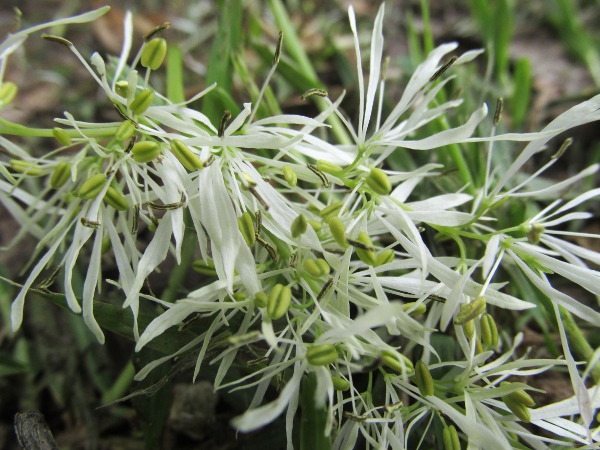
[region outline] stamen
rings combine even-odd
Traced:
[[[139,124],[124,113],[121,109],[118,103],[114,102],[113,105],[116,111],[123,120],[125,120],[130,121],[137,129],[139,126]]]
[[[498,97],[496,106],[496,110],[494,116],[494,120],[493,122],[495,127],[498,124],[501,119],[502,114],[503,110],[503,97]]]
[[[325,188],[329,188],[330,187],[330,183],[325,174],[318,169],[317,168],[317,167],[311,164],[307,164],[307,168],[317,175],[320,179],[322,183]]]
[[[375,251],[375,248],[371,246],[364,244],[364,243],[357,240],[349,239],[351,238],[346,237],[347,242],[353,246],[360,249],[367,251]]]
[[[257,210],[255,214],[256,220],[256,233],[260,234],[262,227],[262,212],[259,210]]]
[[[134,135],[130,140],[125,150],[125,153],[130,153],[137,140],[137,136]]]
[[[266,202],[256,190],[253,185],[248,185],[248,189],[252,194],[259,202],[263,207],[265,210],[269,210],[269,206]]]
[[[257,234],[255,234],[255,237],[258,242],[265,247],[265,248],[271,257],[274,262],[277,263],[278,261],[278,254],[276,248]]]
[[[132,224],[131,233],[135,235],[138,231],[139,219],[140,210],[140,206],[136,204],[133,208]]]
[[[279,61],[282,49],[283,39],[283,31],[280,31],[279,34],[278,42],[275,53],[273,61],[273,65],[277,65]]]
[[[328,93],[326,90],[317,88],[313,88],[308,90],[303,94],[301,95],[301,99],[304,100],[314,95],[322,97],[328,97]]]
[[[317,302],[319,302],[327,293],[333,284],[333,278],[330,278],[324,285],[319,293],[317,297]]]
[[[458,58],[454,56],[449,60],[434,73],[431,77],[429,81],[432,82],[436,81],[437,79],[451,67]]]
[[[157,34],[163,31],[164,30],[169,29],[171,25],[170,22],[165,22],[165,23],[154,28],[148,33],[147,34],[143,36],[144,41],[147,42]]]
[[[57,43],[64,46],[65,48],[70,49],[74,45],[70,41],[64,38],[57,36],[46,34],[45,33],[41,35],[41,37],[46,40]]]
[[[80,221],[83,226],[94,229],[99,229],[101,225],[102,224],[98,221],[95,221],[87,219],[88,218],[81,217]]]
[[[224,132],[228,121],[231,119],[231,115],[230,111],[226,110],[221,120],[218,131],[218,135],[221,139],[224,135]]]
[[[573,141],[573,137],[568,137],[563,143],[559,149],[555,154],[551,156],[551,159],[555,159],[560,158],[571,145]]]
[[[184,206],[185,206],[186,202],[185,200],[185,196],[182,192],[181,198],[182,199],[178,202],[163,204],[158,204],[154,202],[148,202],[148,204],[152,209],[159,210],[171,210],[178,209]]]

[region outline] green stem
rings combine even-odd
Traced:
[[[327,410],[325,405],[317,406],[315,400],[315,394],[317,387],[317,381],[315,373],[311,371],[303,380],[300,393],[301,415],[300,450],[328,450],[332,448],[331,436],[325,436],[325,426],[327,419]]]
[[[581,330],[577,325],[572,316],[567,310],[559,306],[560,314],[569,342],[569,346],[578,358],[583,359],[589,363],[593,357],[594,353],[594,349],[590,345]],[[590,370],[592,377],[597,384],[600,380],[600,363],[596,363]]]
[[[53,137],[52,129],[44,128],[30,128],[15,124],[2,119],[0,119],[0,135],[30,136],[31,137]],[[87,137],[101,137],[114,136],[114,135],[118,127],[108,127],[106,128],[99,128],[87,129],[82,133]],[[65,129],[64,131],[71,137],[76,138],[81,137],[81,133],[77,130],[73,129]]]

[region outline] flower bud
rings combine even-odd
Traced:
[[[10,82],[5,82],[0,85],[0,107],[9,104],[13,100],[17,93],[18,89],[15,83],[8,81]]]
[[[267,312],[268,315],[271,319],[276,320],[284,316],[289,308],[290,307],[292,294],[290,286],[285,286],[281,284],[276,284],[272,289],[268,297]]]
[[[217,274],[214,265],[212,261],[205,262],[200,259],[192,262],[192,269],[197,272],[203,275],[210,276],[216,276]]]
[[[322,345],[316,345],[308,348],[307,350],[306,357],[309,364],[316,366],[325,366],[335,362],[338,357],[338,353],[335,346],[331,344],[324,344]]]
[[[433,380],[428,367],[422,360],[419,360],[415,367],[415,382],[422,396],[429,396],[434,394],[434,387]]]
[[[167,52],[167,44],[165,39],[161,38],[156,38],[145,43],[141,56],[141,63],[143,67],[146,67],[152,70],[156,70],[160,67],[164,60]]]
[[[376,260],[374,267],[379,267],[379,266],[393,262],[394,258],[394,252],[392,249],[388,249],[384,251],[383,251],[377,255]]]
[[[377,168],[373,168],[370,172],[366,179],[367,185],[375,192],[381,195],[388,195],[391,191],[392,188],[391,183],[386,173],[382,170]]]
[[[323,172],[334,174],[342,171],[344,169],[343,168],[336,164],[323,160],[318,160],[315,165],[317,169]]]
[[[268,297],[264,292],[260,291],[255,294],[254,302],[255,306],[260,307],[258,308],[263,308],[267,307],[268,301]]]
[[[332,236],[338,245],[339,245],[344,249],[348,247],[348,243],[345,236],[345,227],[342,220],[339,217],[336,216],[329,218],[328,223]]]
[[[282,169],[283,175],[285,179],[290,186],[296,186],[297,184],[297,176],[291,166],[287,165],[286,165],[282,167]]]
[[[41,169],[37,164],[31,162],[15,159],[9,160],[9,166],[16,172],[25,174],[29,176],[41,176],[43,173]]]
[[[324,208],[319,212],[319,216],[325,220],[325,221],[329,221],[331,218],[336,216],[343,205],[343,202],[340,201],[332,204]]]
[[[475,323],[473,319],[468,321],[462,325],[464,334],[467,338],[468,339],[472,339],[475,333]]]
[[[139,142],[133,145],[131,152],[133,156],[134,161],[141,163],[147,163],[155,159],[159,155],[161,151],[160,146],[156,142],[148,141],[142,141],[144,142]]]
[[[321,272],[321,276],[325,275],[329,275],[330,271],[330,267],[327,262],[323,259],[319,258],[315,261],[318,266],[319,267]]]
[[[116,93],[122,97],[127,98],[128,96],[128,89],[129,85],[128,81],[122,80],[115,83],[115,89]]]
[[[350,385],[349,381],[337,376],[333,376],[331,377],[334,389],[338,391],[346,391],[350,389]]]
[[[510,393],[505,397],[509,397],[516,402],[521,403],[528,407],[532,407],[536,405],[535,401],[524,389],[520,389]],[[503,386],[510,385],[510,382],[503,382],[499,385]]]
[[[243,292],[239,291],[237,292],[235,292],[231,297],[234,301],[239,302],[246,300],[247,296],[247,294]]]
[[[91,199],[96,197],[104,187],[107,182],[106,176],[100,173],[94,175],[86,180],[79,188],[77,194],[80,198],[85,199]]]
[[[315,232],[318,233],[320,232],[322,228],[322,224],[318,221],[314,220],[307,220],[308,224],[312,227]]]
[[[417,302],[407,302],[409,303],[405,303],[402,307],[403,311],[407,312],[410,311],[408,314],[411,316],[417,316],[423,314],[427,311],[427,306],[423,303],[419,304],[415,309],[414,306]]]
[[[110,237],[105,237],[102,239],[101,246],[101,254],[105,254],[111,250],[112,250],[112,243],[110,239]]]
[[[54,189],[58,189],[64,185],[69,179],[71,175],[71,163],[61,162],[55,168],[52,174],[50,181],[50,186]]]
[[[184,144],[180,141],[175,139],[170,141],[170,147],[173,154],[188,171],[192,171],[199,170],[203,168],[203,164],[199,157],[195,154]]]
[[[109,186],[106,192],[103,200],[109,205],[115,209],[119,211],[124,211],[128,209],[129,205],[127,201],[123,196],[115,187]]]
[[[71,143],[71,138],[64,129],[58,127],[54,127],[56,128],[53,128],[52,133],[54,137],[61,145],[65,146],[69,146]]]
[[[530,412],[526,405],[517,401],[510,395],[506,396],[502,396],[502,400],[512,413],[519,418],[522,422],[527,423],[531,422],[531,417]]]
[[[306,232],[307,228],[307,221],[303,214],[299,214],[294,220],[291,225],[291,233],[293,238],[296,238]]]
[[[447,426],[443,430],[443,434],[444,450],[461,450],[461,446],[457,431],[454,425]]]
[[[498,334],[497,327],[493,318],[490,314],[484,314],[481,318],[480,324],[481,328],[481,333],[482,343],[488,348],[495,348],[498,344]]]
[[[115,133],[115,138],[119,141],[124,141],[128,139],[132,136],[135,131],[135,125],[129,120],[124,120],[118,127]]]
[[[355,249],[356,253],[361,260],[366,264],[371,266],[375,264],[376,260],[376,254],[372,242],[370,238],[366,232],[360,232],[358,237],[355,242],[359,243],[364,244],[364,247],[355,245]]]
[[[250,213],[246,211],[237,219],[238,223],[238,228],[244,239],[249,248],[255,244],[255,231],[254,227]]]
[[[134,114],[139,115],[143,114],[150,106],[154,98],[155,92],[151,89],[146,89],[137,94],[134,98],[130,105],[130,109]]]
[[[313,277],[317,278],[321,276],[322,275],[321,270],[321,269],[314,259],[306,259],[303,264],[303,270]]]
[[[475,318],[484,312],[486,305],[485,297],[478,297],[470,303],[462,305],[460,311],[455,318],[454,323],[457,325],[463,325],[470,320]]]
[[[393,370],[399,373],[410,373],[414,372],[414,367],[411,361],[404,355],[389,351],[383,351],[381,358],[382,363]]]

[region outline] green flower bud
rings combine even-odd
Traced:
[[[55,168],[50,180],[50,186],[54,189],[58,189],[64,185],[69,179],[71,175],[71,163],[61,162]]]
[[[411,361],[404,355],[393,352],[387,351],[383,351],[381,358],[382,363],[391,369],[399,373],[405,373],[409,374],[414,372],[414,367]]]
[[[247,294],[243,292],[239,291],[237,292],[236,292],[231,296],[233,300],[237,302],[241,302],[247,299]]]
[[[338,245],[339,245],[344,249],[348,247],[348,243],[345,234],[346,229],[342,220],[339,217],[336,216],[329,218],[328,223],[332,236]]]
[[[485,346],[489,348],[495,348],[498,344],[498,332],[497,327],[493,318],[490,314],[484,314],[481,318],[480,324],[481,328],[481,335],[482,341]]]
[[[96,197],[104,187],[107,182],[107,177],[103,174],[99,173],[92,176],[85,181],[80,187],[77,192],[78,196],[83,199],[92,199]]]
[[[429,396],[434,394],[434,387],[433,380],[428,367],[422,360],[419,360],[415,367],[415,382],[422,396]]]
[[[388,195],[391,191],[392,188],[391,183],[386,173],[382,170],[377,168],[373,168],[370,172],[366,179],[367,185],[375,192],[381,195]]]
[[[174,155],[188,171],[192,171],[199,170],[203,168],[203,164],[199,157],[195,154],[184,144],[180,141],[175,139],[170,142],[170,146],[171,150]]]
[[[314,220],[307,220],[308,224],[312,227],[315,232],[318,233],[320,232],[322,228],[322,224],[318,221]]]
[[[287,165],[286,165],[282,167],[282,169],[283,175],[285,179],[290,186],[296,186],[297,184],[297,176],[291,166]]]
[[[124,211],[128,209],[129,205],[127,201],[123,196],[115,187],[109,186],[106,192],[103,200],[109,205],[115,209],[119,211]]]
[[[129,120],[124,120],[118,127],[115,133],[115,138],[120,141],[124,141],[128,139],[132,136],[135,131],[135,125]]]
[[[58,127],[54,127],[56,128],[53,128],[52,133],[54,137],[61,145],[65,146],[69,146],[71,143],[71,138],[64,129]]]
[[[101,254],[104,254],[111,250],[112,250],[112,244],[110,238],[111,237],[106,237],[102,239],[101,248]]]
[[[276,320],[284,316],[289,308],[291,303],[292,294],[290,286],[285,286],[281,284],[276,284],[272,289],[268,297],[267,312],[268,315],[271,319]]]
[[[457,431],[454,425],[447,426],[443,430],[443,434],[444,450],[461,450],[461,446]]]
[[[324,208],[319,212],[319,216],[325,220],[326,221],[328,221],[333,217],[337,216],[339,211],[343,205],[343,202],[340,201],[332,204]]]
[[[155,159],[159,155],[161,151],[160,146],[156,142],[148,141],[142,141],[144,142],[139,142],[133,145],[131,152],[133,156],[134,161],[141,163],[147,163]]]
[[[331,344],[324,344],[310,347],[307,350],[306,357],[309,364],[316,366],[325,366],[335,362],[338,357],[338,353],[335,346]]]
[[[370,238],[366,232],[360,232],[358,238],[356,239],[356,243],[364,244],[364,247],[355,245],[354,244],[356,253],[361,260],[366,264],[371,266],[376,263],[376,254],[372,242]]]
[[[509,395],[504,397],[503,395],[502,400],[512,413],[519,418],[522,422],[527,423],[531,422],[531,417],[530,412],[526,405],[514,400],[514,398]]]
[[[146,89],[137,94],[133,100],[130,105],[130,109],[134,114],[139,115],[143,114],[151,105],[154,98],[155,92],[151,89]]]
[[[291,233],[293,238],[296,238],[306,232],[307,228],[307,221],[303,214],[299,214],[294,220],[291,225]]]
[[[212,261],[205,262],[201,259],[193,261],[192,266],[193,270],[203,275],[210,276],[216,276],[217,274],[214,265]]]
[[[344,169],[343,168],[336,164],[322,160],[318,160],[315,165],[317,169],[323,172],[334,174],[342,171]]]
[[[415,308],[414,309],[414,305],[417,303],[415,302],[407,302],[409,303],[405,303],[402,307],[403,311],[407,312],[407,311],[411,310],[409,314],[411,316],[417,316],[425,313],[427,309],[426,305],[422,303],[420,304]]]
[[[346,391],[350,389],[350,383],[346,380],[340,377],[334,376],[331,377],[334,389],[338,391]]]
[[[454,319],[454,323],[457,325],[463,325],[467,322],[477,317],[485,311],[486,305],[485,297],[478,297],[470,303],[462,305],[460,311]]]
[[[260,291],[255,294],[254,302],[255,306],[260,307],[258,308],[263,308],[267,307],[268,301],[268,297],[264,292]]]
[[[129,97],[128,96],[128,89],[129,85],[128,81],[122,80],[115,83],[115,90],[117,94],[125,98]]]
[[[475,324],[474,320],[470,320],[468,321],[462,325],[465,336],[469,339],[470,339],[474,336],[475,332]]]
[[[394,258],[394,252],[392,249],[388,249],[384,251],[383,251],[377,255],[376,260],[374,267],[379,267],[379,266],[393,262]]]
[[[25,161],[21,160],[13,159],[9,161],[9,166],[16,172],[25,174],[29,176],[40,176],[44,173],[37,164],[30,162]]]
[[[481,341],[480,337],[477,337],[475,341],[475,354],[479,355],[480,354],[484,351],[483,345]]]
[[[0,85],[0,106],[8,105],[13,100],[17,93],[18,89],[15,83],[8,81],[10,82],[5,82]]]
[[[321,276],[322,275],[321,270],[315,259],[306,259],[303,264],[303,270],[313,277],[317,278]]]
[[[256,240],[255,236],[256,236],[254,227],[250,213],[247,211],[237,218],[239,230],[248,246],[250,247],[254,245]]]
[[[152,70],[156,70],[160,67],[164,60],[167,52],[167,44],[165,39],[161,38],[156,38],[145,43],[141,56],[141,63],[143,67],[146,67]]]
[[[536,405],[535,401],[525,390],[519,389],[507,395],[507,397],[510,397],[511,399],[528,407],[532,407]],[[510,385],[510,382],[503,382],[499,385],[503,386]]]
[[[330,271],[330,267],[327,262],[323,259],[319,258],[315,261],[318,266],[321,272],[321,276],[325,275],[329,275]]]

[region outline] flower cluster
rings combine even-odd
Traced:
[[[120,116],[119,122],[86,123],[67,112],[52,132],[61,147],[39,157],[1,135],[17,134],[18,126],[2,121],[0,143],[9,157],[0,162],[0,201],[23,227],[12,245],[29,235],[38,240],[28,276],[13,303],[11,320],[15,332],[22,325],[25,296],[45,271],[62,274],[66,301],[102,343],[105,336],[94,314],[94,301],[104,282],[101,265],[108,257],[118,268],[119,278],[111,282],[123,291],[124,305],[137,318],[141,300],[159,303],[166,310],[140,332],[135,319],[132,332],[138,351],[170,328],[202,316],[211,324],[185,347],[143,368],[136,376],[139,381],[162,362],[196,351],[195,378],[206,358],[218,366],[215,389],[255,388],[251,408],[232,423],[240,432],[258,429],[286,412],[288,446],[292,447],[292,427],[303,390],[309,389],[316,408],[327,410],[322,433],[332,437],[334,448],[352,448],[360,438],[373,448],[406,449],[434,424],[440,424],[438,444],[456,450],[466,441],[470,448],[509,449],[521,442],[537,449],[551,443],[578,442],[592,446],[600,439],[591,427],[600,399],[584,382],[594,362],[583,372],[571,352],[562,317],[572,314],[598,328],[599,312],[554,287],[551,272],[599,296],[600,274],[587,265],[599,263],[600,255],[571,241],[574,236],[598,237],[559,229],[557,225],[590,216],[573,210],[600,193],[597,188],[564,202],[557,200],[533,216],[511,224],[503,215],[517,198],[544,199],[599,171],[596,164],[563,182],[535,190],[532,183],[558,156],[531,177],[514,182],[521,167],[553,137],[573,127],[600,119],[600,95],[565,112],[537,134],[496,134],[485,103],[462,124],[419,139],[413,138],[462,103],[460,99],[440,100],[450,66],[468,63],[482,51],[474,51],[442,61],[458,44],[443,44],[432,51],[415,71],[398,102],[384,119],[383,28],[384,6],[380,7],[372,33],[368,82],[363,80],[360,48],[354,11],[348,10],[355,43],[359,85],[358,125],[353,126],[340,110],[341,97],[332,101],[318,88],[305,94],[324,96],[326,105],[316,118],[287,114],[259,117],[258,104],[246,103],[234,118],[227,110],[218,124],[188,105],[212,91],[214,84],[186,101],[166,97],[152,88],[150,73],[160,71],[168,48],[160,27],[148,35],[138,53],[132,56],[132,17],[125,16],[123,49],[119,58],[108,63],[96,52],[88,62],[67,39],[45,35],[75,53]],[[505,310],[520,311],[536,307],[519,289],[506,290],[502,271],[516,272],[549,299],[561,337],[564,359],[537,359],[516,353],[523,336],[502,334],[492,313]],[[387,162],[399,148],[425,152],[468,141],[486,145],[488,161],[483,187],[473,183],[455,192],[444,192],[425,198],[419,191],[430,192],[446,167],[434,162],[406,171],[394,170]],[[181,263],[182,247],[192,244],[197,256],[192,268],[203,275],[201,286],[173,302],[142,292],[147,279],[167,257]],[[526,379],[556,366],[567,366],[576,395],[564,402],[535,409]],[[493,167],[493,144],[497,141],[526,141],[526,148],[502,174]],[[0,48],[0,76],[10,53],[40,26],[10,36]],[[337,144],[326,136],[332,116],[344,125],[351,143]],[[72,278],[77,262],[87,266],[82,298],[75,296]],[[245,361],[248,375],[231,383],[223,381],[234,361]],[[4,108],[13,101],[16,84],[0,80],[0,102]],[[276,401],[264,404],[265,393],[275,378],[286,382]],[[447,336],[458,344],[454,355],[442,355],[435,336]],[[92,21],[107,10],[101,10],[46,25]],[[447,256],[431,242],[454,241],[458,254]],[[283,39],[279,39],[272,74],[281,56]],[[554,434],[537,435],[529,422]]]

